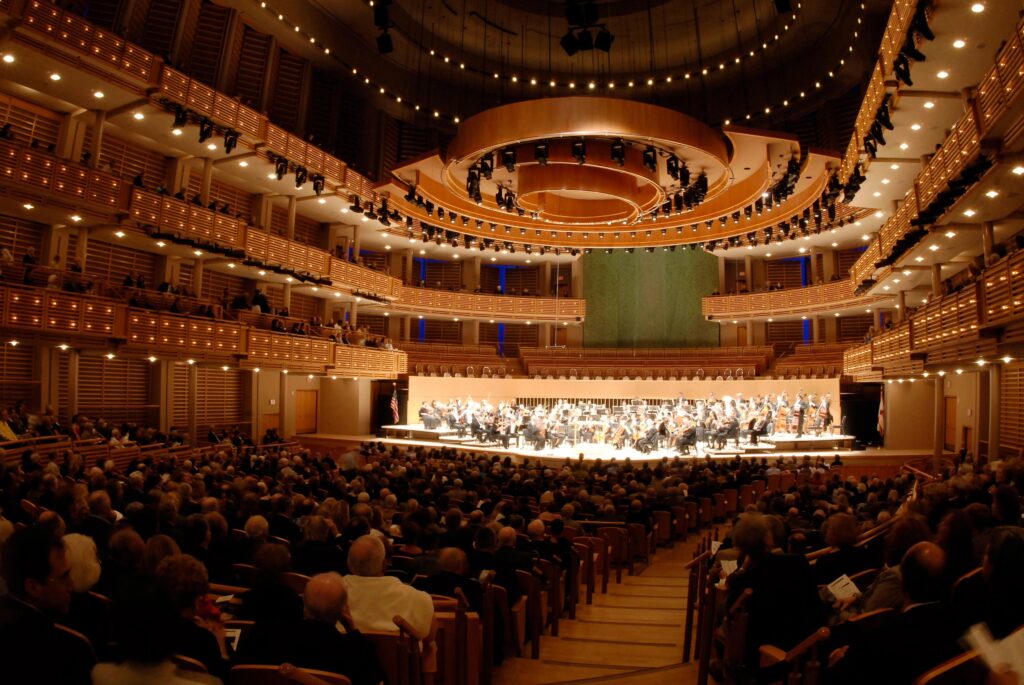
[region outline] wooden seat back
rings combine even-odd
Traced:
[[[988,675],[988,669],[976,650],[971,650],[955,657],[933,668],[921,675],[915,680],[913,685],[972,685],[985,682]]]
[[[616,574],[616,584],[621,583],[622,569],[627,567],[629,575],[633,575],[633,564],[627,528],[619,526],[602,526],[596,530],[598,536],[604,539],[607,545],[607,553],[609,557],[609,565],[615,568]]]
[[[390,685],[421,685],[422,673],[421,652],[419,642],[413,635],[404,619],[396,615],[395,622],[399,632],[390,632],[364,631],[362,634],[374,643],[379,662],[385,674],[385,681]]]
[[[539,584],[537,580],[529,571],[517,570],[516,575],[525,600],[526,634],[525,642],[531,643],[531,659],[540,659],[540,639],[544,623]]]
[[[673,530],[672,515],[670,511],[660,510],[654,510],[653,517],[656,526],[655,543],[661,545],[671,545],[673,542]]]
[[[673,522],[672,535],[675,540],[681,540],[685,541],[687,536],[687,509],[683,506],[672,506],[671,513]]]

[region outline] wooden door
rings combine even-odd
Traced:
[[[315,433],[317,430],[317,416],[318,394],[318,390],[295,390],[295,434]]]
[[[737,346],[744,347],[748,345],[747,332],[747,324],[737,326]]]
[[[957,437],[956,430],[957,406],[957,397],[953,396],[945,396],[944,445],[945,449],[950,450],[955,450]]]

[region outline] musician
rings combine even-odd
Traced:
[[[806,407],[806,403],[802,392],[798,392],[797,396],[792,408],[792,413],[796,414],[797,429],[796,436],[797,438],[802,437],[805,418]]]
[[[433,406],[428,405],[426,401],[422,402],[418,412],[421,422],[426,429],[438,429],[440,422],[436,415]]]
[[[691,417],[684,415],[682,424],[676,434],[675,439],[675,448],[682,454],[689,454],[690,445],[697,449],[697,424]]]
[[[821,432],[827,432],[830,428],[834,420],[830,410],[831,398],[829,394],[823,395],[823,397],[818,407],[818,414],[821,428]]]

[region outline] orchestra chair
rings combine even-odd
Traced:
[[[288,664],[282,664],[278,666],[270,665],[238,665],[231,668],[228,678],[228,685],[291,685],[295,683],[302,685],[351,685],[350,679],[340,674],[311,669],[301,669]]]
[[[971,650],[955,657],[925,672],[914,681],[913,685],[974,685],[985,682],[990,672],[979,654],[976,650]]]
[[[525,637],[522,644],[529,642],[531,646],[530,659],[540,659],[540,640],[543,627],[543,610],[541,600],[541,592],[538,581],[529,571],[517,570],[516,575],[519,581],[525,603],[522,615],[525,620]]]
[[[606,538],[599,536],[578,536],[574,539],[574,543],[586,544],[590,550],[590,557],[595,584],[594,588],[588,587],[587,604],[591,604],[593,594],[596,590],[596,574],[602,575],[601,594],[607,594],[610,574],[611,547]]]
[[[701,524],[699,516],[699,510],[698,503],[693,500],[687,500],[683,506],[686,511],[686,523],[688,531],[695,531],[699,530]]]
[[[781,649],[773,645],[760,645],[759,650],[759,666],[763,682],[781,682],[787,685],[821,685],[823,665],[820,651],[831,635],[830,629],[824,627],[817,630],[799,644],[787,651]],[[771,672],[781,675],[784,669],[786,674],[785,678],[765,677],[765,669],[771,669]]]
[[[626,525],[629,539],[630,555],[632,560],[641,559],[645,565],[649,565],[654,546],[654,529],[648,532],[646,528],[641,524],[637,523],[631,523]]]
[[[628,575],[633,575],[633,561],[630,549],[628,531],[622,526],[603,526],[597,529],[597,535],[605,540],[607,544],[610,566],[615,568],[616,574],[616,584],[621,584],[622,571],[624,567],[628,568]]]
[[[365,631],[361,633],[374,644],[379,663],[385,674],[385,681],[390,685],[422,685],[423,675],[423,652],[419,641],[414,635],[408,622],[400,616],[395,616],[393,621],[399,629],[398,633],[388,632]]]
[[[281,583],[300,596],[304,595],[305,589],[310,579],[309,576],[293,572],[286,572],[281,575]]]
[[[672,517],[672,540],[686,540],[686,507],[680,506],[676,506],[671,509]]]
[[[654,510],[652,513],[655,524],[655,544],[660,545],[672,547],[674,543],[673,535],[672,512],[663,510]]]

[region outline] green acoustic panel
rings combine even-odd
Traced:
[[[717,346],[719,342],[719,325],[705,320],[701,312],[701,298],[714,292],[718,286],[718,267],[716,257],[701,250],[678,248],[674,251],[645,252],[641,249],[633,253],[617,250],[609,254],[596,251],[583,257],[583,280],[587,311],[584,329],[584,346],[589,347],[686,347]]]

